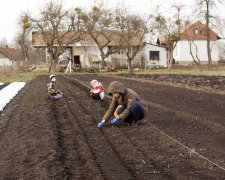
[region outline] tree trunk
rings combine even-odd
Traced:
[[[195,64],[199,67],[200,71],[202,71],[202,68],[200,60],[198,57],[198,46],[193,42],[195,41],[188,41],[189,45],[189,52],[192,57],[193,60]],[[192,49],[192,44],[195,46],[196,53],[195,57],[193,54]]]
[[[50,65],[49,63],[49,72],[52,72],[53,58],[51,51],[49,54]]]
[[[132,69],[131,60],[130,59],[126,60],[128,61],[128,75],[131,75],[132,73]]]
[[[54,57],[53,59],[54,65],[53,63],[54,67],[54,71],[55,73],[57,69],[57,65],[58,61],[57,57]]]
[[[24,27],[22,35],[20,38],[19,43],[22,51],[23,63],[23,68],[26,69],[27,67],[27,60],[26,62],[27,54],[25,44],[25,33],[26,31]]]
[[[107,58],[106,57],[102,49],[100,50],[101,52],[101,69],[104,69],[105,67],[105,61],[103,61]]]
[[[168,70],[170,71],[172,69],[173,63],[173,49],[171,46],[169,49],[169,59]]]
[[[212,61],[211,57],[210,42],[210,38],[209,23],[209,3],[207,3],[207,7],[206,18],[206,23],[207,37],[207,47],[208,61],[208,68],[210,72],[212,69]]]
[[[212,68],[212,61],[211,54],[210,45],[210,41],[207,36],[207,47],[208,61],[208,68],[211,72]]]
[[[101,64],[101,69],[104,69],[105,65],[105,62],[103,58],[102,57]]]

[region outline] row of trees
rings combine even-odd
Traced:
[[[29,60],[29,49],[30,45],[29,36],[31,32],[36,32],[40,33],[50,55],[50,62],[49,71],[55,71],[59,56],[68,48],[69,44],[83,40],[88,36],[93,40],[100,50],[101,56],[101,67],[104,68],[104,60],[112,54],[119,52],[121,49],[125,49],[128,63],[128,70],[130,74],[132,71],[131,62],[143,46],[143,42],[146,32],[152,37],[159,35],[167,35],[168,41],[167,46],[170,60],[169,69],[172,69],[173,51],[176,45],[179,40],[181,31],[191,23],[191,20],[182,16],[182,11],[185,6],[181,4],[172,6],[173,10],[173,17],[164,16],[158,9],[146,18],[130,13],[125,9],[120,8],[110,9],[105,8],[102,3],[96,5],[90,10],[80,8],[66,9],[63,7],[63,3],[57,3],[51,0],[46,3],[43,9],[40,10],[38,18],[27,12],[22,13],[19,24],[21,25],[21,33],[17,40],[23,53],[24,61]],[[210,71],[212,69],[212,65],[210,45],[210,35],[209,30],[211,22],[216,19],[211,13],[211,9],[221,2],[220,0],[197,0],[198,7],[196,11],[198,19],[205,21],[206,27],[209,69]]]
[[[76,8],[73,11],[65,10],[62,3],[58,4],[51,1],[46,4],[44,9],[40,13],[40,17],[36,18],[27,13],[23,16],[28,20],[23,24],[30,24],[27,29],[31,28],[36,31],[42,36],[50,55],[50,62],[49,71],[56,71],[56,65],[58,62],[58,57],[67,49],[70,44],[86,39],[90,37],[97,46],[101,54],[101,67],[104,68],[104,60],[112,54],[119,52],[121,49],[125,49],[127,57],[129,74],[132,71],[131,62],[143,45],[144,34],[147,33],[146,23],[138,16],[133,14],[128,14],[125,9],[116,9],[115,13],[112,10],[104,8],[103,4],[98,4],[88,11],[86,9]]]

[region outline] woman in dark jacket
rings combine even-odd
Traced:
[[[114,113],[115,118],[111,121],[113,125],[114,124],[117,123],[120,119],[127,123],[133,123],[131,122],[138,123],[136,122],[144,117],[145,110],[137,93],[130,89],[125,87],[123,84],[117,81],[112,81],[114,82],[111,82],[108,89],[108,93],[113,96],[113,99],[109,108],[103,118],[103,119],[98,125],[99,128],[103,126],[106,120],[107,121]]]

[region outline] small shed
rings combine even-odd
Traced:
[[[145,66],[148,67],[167,67],[167,49],[164,47],[157,45],[149,43],[146,43],[144,47],[144,52]]]

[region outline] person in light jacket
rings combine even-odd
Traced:
[[[93,80],[89,83],[92,85],[93,89],[90,90],[91,95],[93,99],[98,100],[103,100],[104,98],[104,89],[102,84],[96,80]]]

